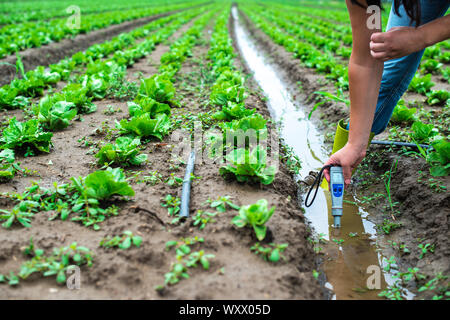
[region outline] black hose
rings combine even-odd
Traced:
[[[189,217],[190,192],[191,190],[191,174],[193,173],[195,160],[195,151],[192,151],[189,157],[184,178],[182,191],[181,198],[180,212],[179,216],[185,218]]]
[[[380,145],[389,145],[400,146],[409,147],[413,147],[417,148],[417,146],[415,143],[411,143],[392,141],[382,141],[375,140],[371,141],[371,144]],[[418,144],[421,148],[428,149],[431,147],[430,145]]]

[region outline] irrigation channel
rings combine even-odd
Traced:
[[[392,274],[383,270],[387,259],[381,255],[376,245],[377,236],[374,224],[368,220],[368,213],[363,207],[358,206],[357,195],[346,192],[341,229],[336,229],[332,226],[333,220],[331,213],[331,199],[329,191],[321,188],[312,207],[306,208],[305,214],[316,235],[328,240],[329,244],[325,246],[321,260],[321,268],[325,273],[324,285],[335,293],[331,299],[378,299],[378,293],[388,285],[392,285],[394,281]],[[302,168],[298,178],[306,177],[310,171],[319,171],[329,156],[329,152],[325,147],[323,136],[302,110],[288,90],[289,86],[280,77],[276,66],[267,60],[240,20],[238,8],[234,5],[232,12],[236,42],[242,57],[249,68],[253,73],[253,77],[265,94],[272,118],[280,124],[281,135],[286,143],[302,161]],[[367,280],[378,271],[380,276],[381,290],[367,290]],[[358,233],[358,237],[351,237],[348,233]],[[412,298],[413,294],[408,292],[408,299]]]

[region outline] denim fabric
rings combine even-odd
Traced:
[[[385,62],[383,73],[372,130],[376,134],[383,132],[386,128],[392,115],[394,109],[401,97],[407,89],[419,66],[424,50],[400,58],[391,60]],[[450,4],[450,0],[421,0],[421,24],[425,24],[444,15],[448,9]],[[393,6],[392,6],[387,27],[388,30],[394,27],[407,26],[415,26],[415,23],[412,24],[404,9],[401,5],[399,9],[400,16],[395,14]]]

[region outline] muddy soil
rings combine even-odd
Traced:
[[[24,50],[20,54],[24,66],[25,72],[33,69],[39,66],[47,66],[58,62],[68,56],[70,56],[77,52],[85,50],[94,44],[107,41],[122,33],[127,32],[163,17],[183,11],[188,9],[181,9],[149,17],[141,18],[87,33],[78,35],[71,39],[63,39],[62,41],[48,44],[38,48],[32,48]],[[9,63],[1,66],[0,71],[0,86],[10,83],[16,75],[16,67],[15,69],[16,60],[16,56],[10,56],[0,60],[0,63]]]
[[[393,174],[391,186],[392,201],[397,202],[395,219],[394,223],[398,223],[402,226],[386,236],[379,231],[378,242],[385,257],[395,256],[401,272],[405,272],[409,268],[418,267],[422,273],[428,276],[427,280],[432,280],[440,271],[444,275],[450,275],[450,248],[449,244],[450,234],[450,177],[436,178],[437,184],[447,188],[438,192],[429,179],[433,178],[429,173],[425,160],[399,155],[400,149],[395,149],[371,145],[368,151],[368,155],[354,177],[352,191],[358,193],[358,197],[372,197],[377,193],[386,195],[384,180],[381,175],[390,170],[393,163],[398,160],[398,168]],[[307,112],[311,110],[316,102],[313,93],[319,90],[323,91],[334,92],[334,86],[326,81],[323,76],[319,75],[312,69],[301,66],[300,61],[295,58],[281,46],[277,45],[265,34],[256,28],[245,14],[240,10],[240,15],[251,34],[258,43],[261,50],[267,54],[268,58],[279,66],[279,71],[286,83],[291,85],[292,94],[304,105]],[[312,119],[323,131],[329,138],[334,136],[335,124],[338,120],[349,116],[348,108],[342,103],[328,102],[320,107],[313,115]],[[377,200],[371,201],[369,206],[370,220],[377,224],[382,224],[385,218],[392,219],[390,211],[386,209],[387,201],[384,197]],[[422,293],[417,293],[417,284],[412,281],[408,284],[408,289],[417,294],[416,298],[432,298],[431,294],[426,292]],[[418,245],[428,243],[435,246],[434,253],[429,252],[419,259],[421,251]],[[393,241],[405,245],[411,252],[406,254],[400,254],[398,249],[394,249],[389,241]],[[427,106],[426,109],[432,110],[436,116],[442,112],[442,107],[433,107]],[[406,92],[404,98],[408,101],[421,98]],[[387,139],[388,135],[386,131],[375,138],[379,140]],[[439,85],[446,90],[450,89],[448,85],[440,81]],[[331,149],[332,140],[328,140]]]
[[[26,229],[16,226],[0,232],[0,273],[8,274],[10,270],[17,270],[25,259],[20,249],[33,237],[36,246],[49,252],[52,248],[67,245],[74,241],[93,250],[95,262],[91,268],[81,267],[81,290],[73,290],[57,285],[53,277],[43,278],[37,274],[16,286],[0,285],[0,299],[288,299],[324,299],[324,292],[312,273],[315,265],[312,247],[306,240],[309,235],[302,212],[297,203],[297,188],[293,178],[282,163],[273,184],[269,186],[249,185],[225,181],[218,173],[220,164],[196,164],[195,175],[202,178],[193,180],[191,200],[191,215],[200,209],[212,211],[204,201],[222,196],[230,196],[233,202],[239,205],[251,204],[264,197],[270,206],[276,206],[276,212],[268,223],[269,233],[266,241],[290,244],[284,254],[287,260],[276,264],[266,262],[251,252],[250,248],[256,241],[251,229],[237,229],[229,222],[237,212],[230,209],[216,217],[216,222],[209,224],[200,232],[189,219],[184,223],[172,225],[166,209],[161,206],[161,200],[168,194],[180,197],[181,187],[173,188],[162,182],[153,186],[135,182],[131,185],[137,194],[131,202],[116,204],[121,208],[119,216],[106,219],[97,232],[70,221],[47,220],[50,213],[39,213],[32,219],[32,228]],[[115,118],[120,119],[127,116],[126,103],[111,100],[96,101],[98,112],[83,116],[84,122],[76,122],[66,130],[55,134],[53,139],[55,146],[50,154],[21,159],[22,164],[38,171],[43,184],[66,181],[72,176],[84,176],[95,170],[93,153],[76,141],[86,136],[95,143],[104,140],[104,136],[91,133],[105,122],[112,128]],[[202,71],[207,69],[206,55],[213,23],[205,31],[205,42],[192,50],[193,56],[185,61],[176,81],[178,95],[182,98],[182,108],[173,110],[172,118],[188,112],[195,114],[209,110],[207,104],[211,79],[205,78],[203,84],[199,81]],[[175,259],[175,253],[164,250],[166,241],[195,236],[205,237],[205,244],[193,246],[194,250],[203,250],[214,255],[209,272],[196,268],[189,271],[191,277],[159,294],[153,288],[164,283],[164,276]],[[166,179],[173,173],[181,178],[184,174],[184,167],[171,162],[172,150],[177,144],[168,137],[162,143],[154,141],[147,144],[144,151],[149,157],[149,164],[128,171],[143,171],[143,175],[156,170]],[[103,237],[119,234],[126,229],[142,236],[142,247],[126,250],[104,249],[97,246]],[[138,81],[134,73],[142,72],[145,77],[151,76],[157,69],[157,65],[148,62],[157,62],[168,47],[162,44],[148,57],[135,64],[128,72],[130,81]],[[13,182],[1,185],[0,191],[21,191],[32,181],[40,177],[21,178],[17,177]],[[247,101],[265,116],[269,114],[262,98],[253,92]],[[108,105],[121,108],[124,112],[112,115],[105,114]],[[187,28],[182,28],[171,40],[182,34]],[[9,208],[11,204],[3,200],[3,207]],[[254,89],[254,84],[250,80],[249,85]]]

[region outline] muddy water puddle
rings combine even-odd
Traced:
[[[326,281],[325,286],[333,291],[332,299],[380,299],[377,294],[389,284],[394,284],[392,274],[384,270],[387,258],[382,256],[377,249],[375,225],[367,219],[368,214],[362,206],[358,205],[359,201],[357,195],[351,194],[346,194],[341,229],[336,229],[332,226],[333,220],[331,213],[331,199],[329,191],[320,188],[313,206],[306,208],[306,216],[310,225],[314,230],[316,238],[326,239],[316,244],[316,249],[321,252],[321,269],[326,273]],[[249,34],[240,20],[237,8],[233,7],[232,12],[235,36],[241,55],[249,68],[253,73],[253,77],[265,94],[272,118],[280,124],[280,133],[285,142],[302,161],[302,169],[297,179],[305,178],[312,171],[319,171],[329,155],[329,151],[325,147],[323,135],[307,117],[288,90],[288,85],[283,81],[274,65],[268,61]],[[367,289],[374,285],[379,285],[377,289]],[[408,293],[408,298],[412,298],[412,294]]]

